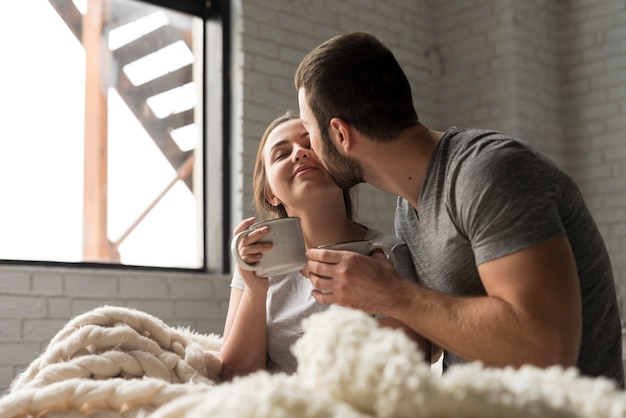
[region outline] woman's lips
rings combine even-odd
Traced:
[[[297,168],[296,169],[294,173],[294,177],[304,173],[310,172],[318,169],[318,168],[314,166],[310,166],[306,165],[308,166],[300,166]]]

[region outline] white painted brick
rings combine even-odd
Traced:
[[[278,18],[278,22],[277,22],[280,26],[281,30],[293,33],[294,32],[301,32],[310,33],[313,31],[314,23],[310,21],[305,18],[292,13],[284,13],[280,12]],[[284,38],[272,38],[275,39],[283,39],[287,43],[289,43],[289,37]]]
[[[586,9],[586,13],[588,14],[588,18],[593,19],[599,17],[605,17],[607,16],[612,17],[615,13],[624,12],[624,3],[620,1],[600,1],[602,2],[590,3]]]
[[[29,293],[31,288],[31,281],[30,274],[26,272],[17,272],[11,271],[4,273],[0,274],[0,293],[5,294],[20,294]]]
[[[206,334],[215,334],[219,336],[223,336],[224,325],[224,321],[219,319],[205,319],[201,320],[197,320],[193,321],[193,330],[199,333]]]
[[[617,208],[605,208],[594,211],[593,216],[596,221],[600,224],[607,223],[613,223],[622,222],[626,217],[626,208],[622,207]]]
[[[622,55],[618,55],[616,56],[611,56],[606,59],[606,65],[607,71],[614,71],[626,67],[626,58]]]
[[[33,274],[32,281],[33,293],[37,294],[48,295],[59,295],[63,294],[64,290],[64,282],[62,274],[52,273],[47,273],[43,272]]]
[[[71,299],[64,297],[58,297],[56,298],[50,298],[47,300],[48,308],[48,318],[69,318],[73,316],[72,311]]]
[[[268,57],[276,57],[277,53],[279,47],[275,43],[265,40],[257,38],[249,38],[244,45],[244,52],[251,52]]]
[[[47,312],[45,299],[39,297],[23,296],[12,296],[0,295],[0,318],[40,318],[45,317]]]
[[[0,366],[0,398],[9,392],[6,392],[9,388],[12,381],[13,381],[14,375],[13,367],[9,366]]]
[[[626,68],[624,69],[616,69],[610,72],[602,72],[591,76],[591,85],[592,89],[597,89],[597,88],[621,86],[626,78]]]
[[[118,296],[118,279],[112,276],[104,275],[91,276],[87,274],[69,274],[65,276],[65,291],[67,295],[76,296],[91,296],[103,299],[109,297],[114,297]]]
[[[622,222],[616,223],[613,227],[611,231],[611,232],[614,236],[621,237],[626,237],[626,219]]]
[[[228,300],[217,300],[215,301],[210,301],[207,305],[202,316],[198,318],[207,318],[213,320],[225,320],[225,315],[224,315],[227,310],[228,304]]]
[[[446,19],[442,19],[442,23],[444,22],[453,21],[455,24],[459,22],[455,20],[447,18],[450,16],[457,16],[460,14],[469,13],[472,8],[476,6],[477,1],[473,0],[469,0],[467,1],[458,1],[438,2],[437,7],[437,12],[442,16],[446,17]],[[501,6],[506,2],[499,3],[501,2],[495,3],[494,1],[493,6],[496,7]]]
[[[608,148],[605,153],[605,160],[610,162],[613,161],[626,161],[626,147],[620,147],[616,145],[616,146]],[[619,168],[624,166],[619,164],[615,168],[614,172],[617,176],[621,176],[626,183],[626,179],[623,175],[623,171]]]
[[[618,149],[622,148],[623,149],[626,145],[626,139],[622,133],[614,134],[616,133],[611,133],[604,135],[600,135],[594,138],[590,141],[593,145],[593,149],[602,149],[604,150],[609,149],[613,152]]]
[[[0,341],[19,341],[21,337],[21,328],[22,324],[21,319],[0,319]]]
[[[596,150],[583,153],[578,151],[569,153],[565,156],[567,162],[567,166],[573,169],[580,169],[588,165],[602,164],[605,160],[603,151],[599,150]]]
[[[26,343],[22,342],[18,343],[10,342],[0,342],[0,365],[5,366],[12,366],[16,364],[28,364],[39,356],[41,352],[40,344],[36,343]]]
[[[577,79],[579,80],[569,81],[565,83],[561,86],[563,93],[563,97],[567,99],[571,99],[573,97],[579,97],[585,94],[590,92],[590,83],[588,79]]]
[[[614,258],[610,255],[619,253],[621,246],[620,240],[617,238],[612,237],[608,236],[603,236],[604,242],[609,253],[610,258]]]
[[[585,178],[588,182],[589,180],[606,179],[611,179],[612,175],[611,167],[605,164],[603,165],[597,165],[587,166],[583,167],[578,170],[579,173],[583,173]]]
[[[616,24],[609,28],[608,28],[603,32],[605,36],[605,42],[614,42],[623,43],[626,38],[626,27],[622,24]],[[622,15],[626,16],[624,13]]]
[[[613,102],[618,102],[622,103],[622,110],[624,110],[624,101],[626,98],[626,85],[621,85],[623,86],[615,86],[608,90],[608,100],[612,101]]]
[[[207,301],[177,301],[175,304],[173,317],[178,318],[185,318],[189,319],[200,318],[214,318],[221,314],[220,309],[221,306],[217,303],[210,303]]]
[[[594,107],[608,102],[608,89],[595,89],[575,97],[570,97],[575,100],[575,104],[576,108],[581,108],[585,109]]]
[[[279,9],[273,9],[267,6],[271,6],[270,1],[266,4],[262,5],[251,2],[246,1],[244,4],[245,12],[247,14],[247,18],[257,20],[266,23],[272,23],[276,22],[279,13]]]
[[[77,316],[95,309],[104,306],[120,306],[125,307],[126,305],[123,301],[119,300],[111,299],[102,299],[98,298],[90,299],[75,298],[71,298],[71,309],[72,317]]]
[[[205,277],[199,276],[192,278],[172,278],[168,279],[171,298],[172,297],[177,300],[186,299],[200,299],[207,300],[214,297],[212,283]]]
[[[626,194],[619,194],[615,195],[609,195],[604,198],[604,201],[607,208],[617,208],[621,210],[622,208],[626,207]],[[626,213],[623,210],[622,213]]]
[[[626,193],[626,182],[619,178],[613,178],[596,182],[599,192],[606,195],[614,193]]]
[[[209,279],[213,286],[213,294],[215,300],[228,300],[230,295],[230,288],[231,276],[225,276],[220,278],[213,278]]]
[[[288,63],[291,67],[290,71],[283,73],[278,74],[282,74],[285,80],[289,80],[291,89],[290,93],[294,95],[296,94],[295,88],[293,84],[293,76],[297,68],[297,64],[308,52],[308,50],[290,45],[280,45],[277,55],[280,59]]]
[[[142,277],[132,276],[123,276],[119,278],[120,292],[120,296],[124,298],[166,298],[168,295],[168,280],[164,277],[150,277],[146,276]]]
[[[594,19],[586,18],[579,23],[580,29],[583,33],[600,33],[604,31],[607,27],[611,27],[613,18],[612,16],[603,16]],[[584,51],[589,51],[588,49]]]
[[[569,81],[573,80],[577,80],[593,76],[599,74],[603,74],[604,70],[604,63],[599,61],[584,63],[569,63],[563,73],[565,77],[565,79]],[[593,88],[598,87],[597,83],[594,83]],[[601,84],[599,87],[603,87]]]
[[[28,319],[24,320],[23,331],[23,339],[27,341],[43,342],[47,343],[64,327],[67,322],[66,320],[40,319]]]
[[[579,113],[579,117],[585,121],[589,120],[610,118],[620,113],[620,105],[613,103],[607,103],[603,104],[600,104],[587,108],[580,109]]]

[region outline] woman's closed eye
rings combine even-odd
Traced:
[[[274,148],[272,151],[271,156],[271,160],[272,162],[276,162],[281,160],[289,156],[291,152],[291,149],[286,147],[287,146],[282,145],[282,146]]]
[[[273,161],[278,161],[284,158],[288,155],[286,152],[276,152],[273,157]]]

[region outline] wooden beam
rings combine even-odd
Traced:
[[[107,92],[110,74],[109,63],[106,58],[108,52],[103,37],[103,29],[107,12],[104,0],[88,0],[87,10],[83,17],[82,43],[85,49],[86,63],[85,107],[85,136],[83,230],[83,261],[101,262],[106,261],[119,261],[119,254],[111,254],[111,244],[107,236],[107,148],[108,124],[107,101]]]
[[[135,229],[180,179],[183,181],[190,178],[193,170],[194,161],[193,154],[190,154],[182,165],[178,168],[176,175],[164,189],[148,206],[142,213],[121,236],[113,245],[113,250],[117,251],[118,248],[121,244]]]

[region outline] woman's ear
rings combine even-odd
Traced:
[[[329,124],[329,134],[335,143],[347,154],[351,149],[353,145],[353,139],[351,129],[348,123],[344,120],[340,118],[336,117],[332,118]]]
[[[265,192],[265,197],[268,202],[273,206],[279,206],[282,202],[268,189],[266,189]]]

